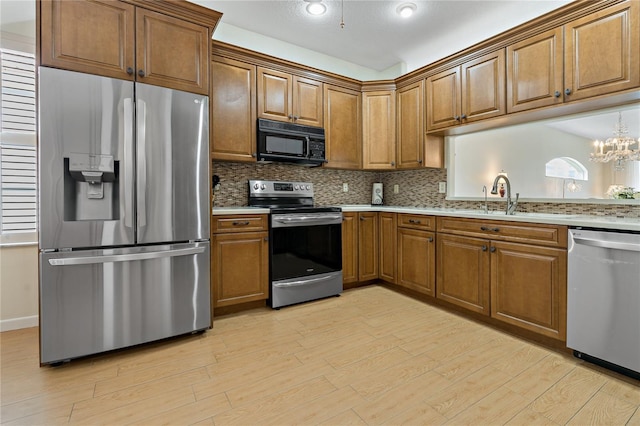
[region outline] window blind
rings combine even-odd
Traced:
[[[1,81],[0,158],[0,243],[25,242],[35,242],[37,226],[36,215],[37,176],[36,125],[35,60],[33,54],[0,48]]]

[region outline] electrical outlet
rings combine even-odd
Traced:
[[[440,193],[446,193],[446,182],[439,182],[438,191]]]
[[[348,192],[349,190],[348,183],[343,183],[342,187],[342,191],[344,192]]]
[[[398,184],[394,184],[393,187],[393,192],[394,194],[398,194],[399,192],[399,186]]]

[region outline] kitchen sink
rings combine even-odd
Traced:
[[[572,214],[550,213],[526,212],[517,212],[511,216],[518,217],[524,217],[556,219],[567,219],[576,217],[578,215]],[[486,212],[483,210],[458,210],[459,213],[466,213],[482,215],[497,216],[506,216],[505,211],[501,210],[490,211]]]

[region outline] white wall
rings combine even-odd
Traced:
[[[37,245],[0,247],[0,331],[38,326],[38,252]]]
[[[611,164],[593,163],[588,160],[593,144],[589,139],[573,135],[545,126],[527,124],[471,134],[448,137],[448,143],[450,178],[449,196],[465,198],[483,198],[482,188],[485,184],[489,191],[497,174],[503,170],[507,173],[512,186],[512,195],[519,191],[521,199],[563,198],[562,187],[564,183],[562,179],[545,177],[545,164],[555,157],[571,157],[579,161],[588,169],[589,181],[575,181],[583,187],[579,192],[571,193],[565,191],[564,198],[605,198],[605,192],[611,183]],[[500,197],[489,193],[489,197]]]
[[[344,76],[364,81],[393,79],[407,72],[406,64],[402,63],[395,65],[384,71],[377,71],[330,56],[326,55],[279,40],[248,31],[220,21],[214,34],[213,39],[280,58]]]

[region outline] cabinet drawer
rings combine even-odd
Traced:
[[[268,229],[268,215],[246,215],[224,216],[215,216],[212,223],[212,234],[239,232],[250,232],[266,230]]]
[[[417,229],[426,230],[435,230],[436,226],[436,221],[434,216],[417,215],[409,214],[398,214],[398,227]]]
[[[446,217],[439,217],[437,221],[437,232],[461,235],[488,238],[495,240],[509,241],[563,248],[567,247],[567,226],[500,221]]]

